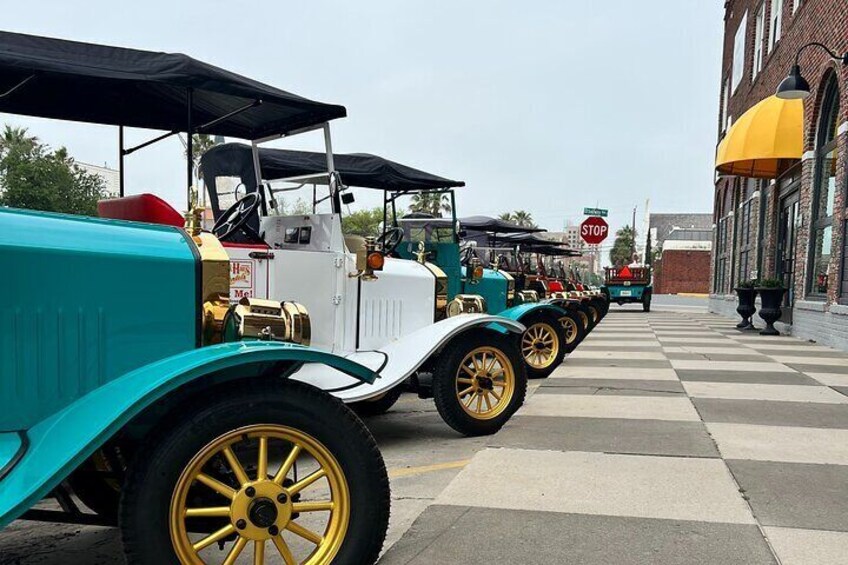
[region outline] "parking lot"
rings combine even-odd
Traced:
[[[613,307],[608,317],[550,379],[532,382],[528,403],[496,436],[464,439],[442,423],[431,403],[405,394],[390,413],[367,420],[382,449],[392,481],[392,521],[382,564],[476,563],[766,563],[803,564],[836,563],[848,556],[848,430],[848,355],[789,337],[768,338],[734,329],[732,321],[700,311],[699,299],[666,301],[657,296],[655,311],[648,315],[633,307]],[[2,563],[119,563],[116,533],[106,529],[15,522],[0,538]]]

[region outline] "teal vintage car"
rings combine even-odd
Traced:
[[[298,304],[247,298],[229,305],[229,258],[217,238],[199,229],[202,211],[191,198],[185,228],[0,208],[0,261],[5,267],[0,308],[0,530],[16,519],[119,526],[126,560],[131,564],[197,564],[252,559],[252,563],[373,563],[379,555],[388,524],[390,494],[385,466],[372,436],[350,410],[326,392],[288,377],[309,365],[347,374],[356,382],[372,382],[379,374],[359,364],[309,347],[309,314]],[[121,163],[132,151],[179,132],[233,136],[256,140],[311,129],[323,129],[329,146],[328,121],[345,115],[345,108],[311,101],[179,54],[158,53],[0,32],[0,112],[120,126]],[[134,148],[124,148],[123,126],[169,131]],[[192,177],[192,160],[188,160],[187,193]],[[125,194],[121,167],[120,195]]]
[[[614,302],[620,305],[631,303],[637,303],[641,304],[644,312],[650,312],[653,289],[652,284],[652,273],[650,267],[631,265],[633,266],[611,267],[606,269],[605,276],[605,283],[601,290],[608,298],[610,302]]]

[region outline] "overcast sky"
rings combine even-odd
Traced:
[[[4,30],[161,51],[178,51],[309,98],[346,105],[349,117],[332,123],[336,152],[370,152],[468,183],[458,194],[459,215],[495,214],[520,208],[529,210],[541,226],[557,231],[567,222],[581,222],[583,206],[609,207],[613,229],[628,222],[634,205],[642,217],[646,198],[651,198],[651,212],[710,212],[718,103],[723,9],[720,0],[553,0],[532,2],[451,0],[405,1],[176,1],[148,0],[144,2],[40,0],[36,2],[2,1]],[[173,139],[135,154],[127,159],[127,192],[156,192],[182,209],[184,205],[184,168],[181,144]],[[80,161],[117,166],[117,129],[0,115],[0,121],[24,126],[51,146],[64,145]],[[150,131],[132,130],[128,143],[151,138]],[[376,202],[358,191],[358,206]],[[303,141],[318,150],[320,137]]]

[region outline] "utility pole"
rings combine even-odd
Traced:
[[[635,221],[637,208],[635,205],[633,209],[631,228],[632,232],[631,258],[631,260],[635,260],[636,250],[636,236]]]

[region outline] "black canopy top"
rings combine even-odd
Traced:
[[[334,165],[343,185],[394,191],[426,191],[465,186],[465,182],[447,179],[370,154],[334,154]],[[201,158],[201,169],[206,186],[214,186],[214,178],[220,176],[239,176],[250,193],[255,185],[251,146],[239,143],[227,143],[210,148]],[[265,148],[259,148],[258,152],[262,179],[273,180],[309,175],[318,175],[327,172],[327,156],[323,153]]]
[[[175,131],[187,131],[187,95],[192,92],[192,122],[199,132],[252,140],[287,133],[345,116],[345,107],[312,101],[180,54],[163,53],[85,43],[0,31],[0,112],[93,123]],[[206,128],[200,127],[252,104],[257,105]]]
[[[470,230],[481,231],[492,233],[523,233],[542,232],[547,230],[540,228],[533,228],[527,227],[508,221],[496,218],[485,216],[473,216],[471,217],[461,218],[460,222],[463,227]]]

